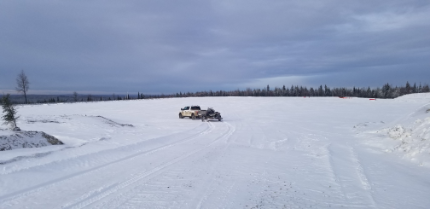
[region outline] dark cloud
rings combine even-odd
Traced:
[[[427,83],[430,76],[430,35],[430,2],[421,0],[365,1],[352,1],[336,0],[317,2],[275,0],[271,1],[252,0],[234,1],[221,0],[215,1],[69,1],[7,1],[0,4],[0,90],[14,89],[16,76],[23,68],[31,81],[31,91],[88,91],[112,93],[137,91],[151,93],[229,89],[252,87],[262,88],[266,85],[311,85],[328,84],[334,86],[379,86],[387,82],[397,85],[403,84],[407,81]]]

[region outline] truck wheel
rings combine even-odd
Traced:
[[[202,118],[202,122],[204,122],[204,117],[202,115],[201,120]]]
[[[196,117],[193,113],[191,116],[192,121],[193,120],[197,119],[196,118]]]
[[[179,118],[182,119],[183,119],[183,117],[181,113],[179,113]]]

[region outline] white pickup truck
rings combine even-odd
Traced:
[[[181,111],[179,113],[179,118],[181,118],[188,117],[192,119],[197,119],[195,118],[199,117],[198,113],[201,109],[200,106],[194,105],[190,106],[186,106],[183,108],[181,108]]]

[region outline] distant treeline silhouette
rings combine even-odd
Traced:
[[[50,95],[35,95],[29,96],[30,103],[51,103],[74,102],[90,102],[101,101],[124,100],[147,99],[172,98],[179,97],[205,97],[228,96],[242,96],[265,97],[352,97],[375,98],[395,98],[406,94],[430,92],[430,89],[428,84],[423,85],[414,83],[412,86],[408,81],[404,86],[393,86],[387,83],[381,87],[373,88],[356,88],[358,87],[348,88],[340,87],[331,88],[326,85],[315,88],[311,87],[297,86],[286,87],[285,85],[280,88],[276,87],[272,89],[268,84],[266,88],[258,89],[259,88],[254,89],[248,88],[244,90],[223,91],[225,90],[213,91],[185,92],[181,92],[173,94],[150,94],[137,93],[137,96],[133,97],[128,94],[124,95],[90,95],[82,95],[75,92],[70,95],[60,95],[56,96]],[[13,103],[18,104],[23,104],[24,100],[18,96],[13,96]]]
[[[276,87],[272,90],[268,84],[266,88],[260,89],[254,89],[248,88],[245,90],[223,91],[206,91],[191,93],[184,93],[180,92],[174,95],[177,97],[194,97],[217,96],[251,96],[262,97],[266,96],[279,97],[351,97],[378,98],[395,98],[406,94],[430,92],[429,84],[421,85],[420,83],[418,86],[414,83],[412,86],[408,81],[405,86],[396,86],[394,87],[388,83],[383,85],[382,88],[378,87],[379,88],[355,88],[357,87],[349,88],[331,88],[326,85],[320,85],[318,88],[298,86],[285,87],[285,84],[282,88]]]

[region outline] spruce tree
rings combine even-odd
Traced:
[[[410,82],[407,82],[405,87],[406,91],[406,94],[408,94],[412,93],[412,89],[409,83]]]
[[[4,116],[3,114],[2,118],[5,122],[5,124],[10,124],[12,127],[12,129],[16,130],[17,127],[16,122],[16,121],[19,117],[17,116],[17,112],[12,103],[10,99],[10,95],[8,93],[5,97],[4,95],[2,99],[1,98],[1,103],[3,110]]]
[[[389,98],[390,96],[391,91],[391,87],[387,82],[382,88],[383,99],[384,98]]]
[[[76,103],[78,100],[78,93],[77,92],[73,92],[73,98]]]
[[[422,92],[430,92],[430,89],[428,84],[424,85],[422,88]]]

